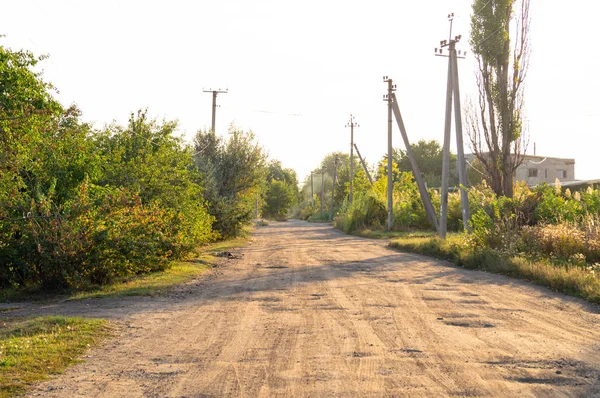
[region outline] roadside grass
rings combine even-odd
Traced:
[[[248,242],[249,235],[237,238],[217,242],[197,248],[189,260],[173,262],[172,266],[163,271],[119,279],[108,285],[102,286],[92,286],[79,290],[47,292],[34,287],[0,289],[0,302],[29,301],[47,301],[74,300],[90,298],[98,298],[120,296],[153,295],[162,294],[174,286],[185,283],[194,279],[213,266],[217,259],[216,253],[240,247]]]
[[[188,282],[194,279],[203,273],[215,263],[217,253],[233,249],[241,246],[248,242],[249,238],[247,236],[213,243],[197,249],[194,253],[195,257],[185,261],[180,261],[175,263],[169,268],[163,271],[137,276],[123,280],[121,280],[109,285],[98,287],[92,290],[79,292],[73,294],[68,298],[73,300],[89,298],[97,298],[117,296],[126,296],[155,295],[162,294],[174,286]]]
[[[41,381],[52,375],[61,373],[68,365],[81,361],[78,357],[90,347],[95,345],[105,336],[109,333],[108,321],[97,319],[71,318],[56,316],[26,318],[16,318],[0,321],[0,398],[17,396],[26,392],[33,384]]]
[[[431,231],[414,230],[398,231],[389,231],[381,229],[364,229],[351,232],[352,235],[373,239],[382,239],[401,238],[424,237],[431,237],[435,236],[435,232]]]
[[[445,259],[461,267],[506,275],[526,280],[539,285],[545,286],[562,293],[583,298],[593,303],[600,303],[600,278],[591,271],[580,265],[568,264],[554,264],[548,259],[536,259],[516,256],[504,255],[492,249],[474,249],[461,234],[448,234],[446,241],[434,236],[428,237],[405,237],[394,239],[390,242],[389,246],[396,249],[430,256],[440,259]]]
[[[314,223],[332,223],[329,219],[329,210],[321,212],[312,214],[310,216],[306,221]]]

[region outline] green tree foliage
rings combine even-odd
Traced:
[[[293,206],[297,204],[300,196],[298,188],[298,183],[296,173],[294,170],[282,167],[281,162],[274,160],[268,164],[264,204],[262,208],[262,213],[264,217],[282,220],[286,218]]]
[[[112,126],[100,132],[93,132],[89,126],[79,121],[80,112],[75,105],[65,109],[52,97],[52,87],[32,70],[40,59],[27,52],[19,52],[0,47],[0,162],[0,285],[45,285],[49,287],[80,286],[90,283],[104,283],[116,277],[162,269],[172,260],[183,257],[196,245],[212,238],[211,224],[213,220],[206,210],[201,196],[200,175],[193,166],[190,149],[172,135],[175,126],[173,122],[156,123],[141,112],[131,118],[128,127]]]
[[[243,232],[243,228],[253,217],[255,206],[255,201],[260,192],[262,184],[266,177],[266,153],[256,142],[252,132],[244,132],[231,127],[229,139],[225,141],[211,131],[199,131],[194,139],[195,152],[194,159],[201,176],[204,187],[204,196],[207,201],[210,214],[215,217],[214,229],[224,238],[236,236]]]
[[[472,5],[473,13],[471,20],[471,47],[478,63],[477,81],[479,89],[479,103],[477,109],[471,106],[467,111],[467,127],[475,154],[484,167],[487,179],[496,195],[513,196],[513,173],[522,161],[523,125],[522,121],[523,97],[523,85],[529,61],[529,0],[521,0],[519,5],[515,7],[515,0],[474,0]]]
[[[425,141],[427,140],[419,140],[417,143],[411,146],[412,151],[421,172],[424,180],[429,187],[441,187],[441,182],[442,166],[443,150],[439,142],[435,140]],[[412,166],[406,150],[393,149],[393,160],[397,163],[399,171],[406,172],[412,172]],[[450,157],[450,185],[456,185],[458,182],[456,167],[457,156],[451,152]],[[387,162],[387,157],[384,158]]]
[[[285,220],[290,210],[295,204],[297,196],[297,186],[296,188],[284,181],[272,180],[267,186],[265,204],[262,209],[263,216],[269,218],[274,218],[280,220]]]

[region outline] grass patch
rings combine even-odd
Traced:
[[[0,289],[0,301],[5,302],[28,301],[50,301],[108,297],[117,296],[152,295],[162,294],[174,286],[193,280],[204,272],[216,262],[216,253],[240,247],[248,242],[249,236],[236,238],[213,243],[196,249],[191,259],[184,261],[173,262],[172,266],[163,271],[140,275],[119,279],[108,285],[102,286],[93,286],[77,291],[46,292],[38,288]]]
[[[181,261],[174,264],[169,268],[163,271],[137,276],[116,282],[112,284],[100,287],[90,291],[78,292],[71,295],[69,299],[97,298],[115,296],[154,295],[163,293],[174,286],[185,283],[194,279],[200,275],[214,264],[218,252],[230,250],[244,245],[249,239],[247,236],[213,243],[195,250],[195,257],[186,261]]]
[[[322,212],[315,213],[310,215],[306,221],[314,223],[332,223],[329,219],[329,213],[328,209],[326,212],[325,210],[321,213]]]
[[[363,229],[351,232],[352,235],[368,238],[375,239],[407,238],[420,237],[431,237],[435,236],[435,232],[431,231],[420,231],[418,230],[414,231],[410,230],[402,231],[389,231],[382,229]]]
[[[42,381],[51,375],[60,373],[70,364],[80,361],[78,357],[88,348],[98,343],[100,339],[108,333],[107,321],[97,319],[68,318],[55,316],[24,319],[13,319],[0,322],[0,398],[16,396],[22,394],[35,383]]]
[[[476,249],[460,234],[449,234],[445,241],[436,237],[410,237],[398,238],[391,241],[389,246],[400,250],[432,256],[439,259],[445,259],[459,266],[507,275],[527,280],[536,284],[548,287],[562,293],[583,298],[593,303],[600,303],[600,279],[593,272],[580,265],[560,264],[553,264],[549,260],[531,259],[523,257],[504,255],[491,249]]]

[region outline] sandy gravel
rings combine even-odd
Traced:
[[[210,397],[233,396],[257,397],[406,396],[482,396],[515,397],[600,396],[600,318],[598,307],[509,278],[457,268],[429,258],[390,250],[381,242],[347,236],[329,226],[294,221],[257,228],[250,245],[238,251],[244,258],[226,261],[207,276],[168,295],[154,298],[105,299],[62,303],[40,307],[31,305],[10,314],[56,313],[108,317],[118,324],[116,336],[88,354],[84,362],[67,370],[65,374],[37,386],[31,396],[70,397]]]

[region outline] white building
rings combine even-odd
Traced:
[[[557,158],[540,156],[523,155],[523,160],[515,172],[515,181],[525,181],[530,187],[545,182],[551,184],[558,178],[560,182],[564,182],[575,181],[574,167],[575,163],[574,159]],[[475,154],[466,154],[465,157],[469,166],[475,159]]]

